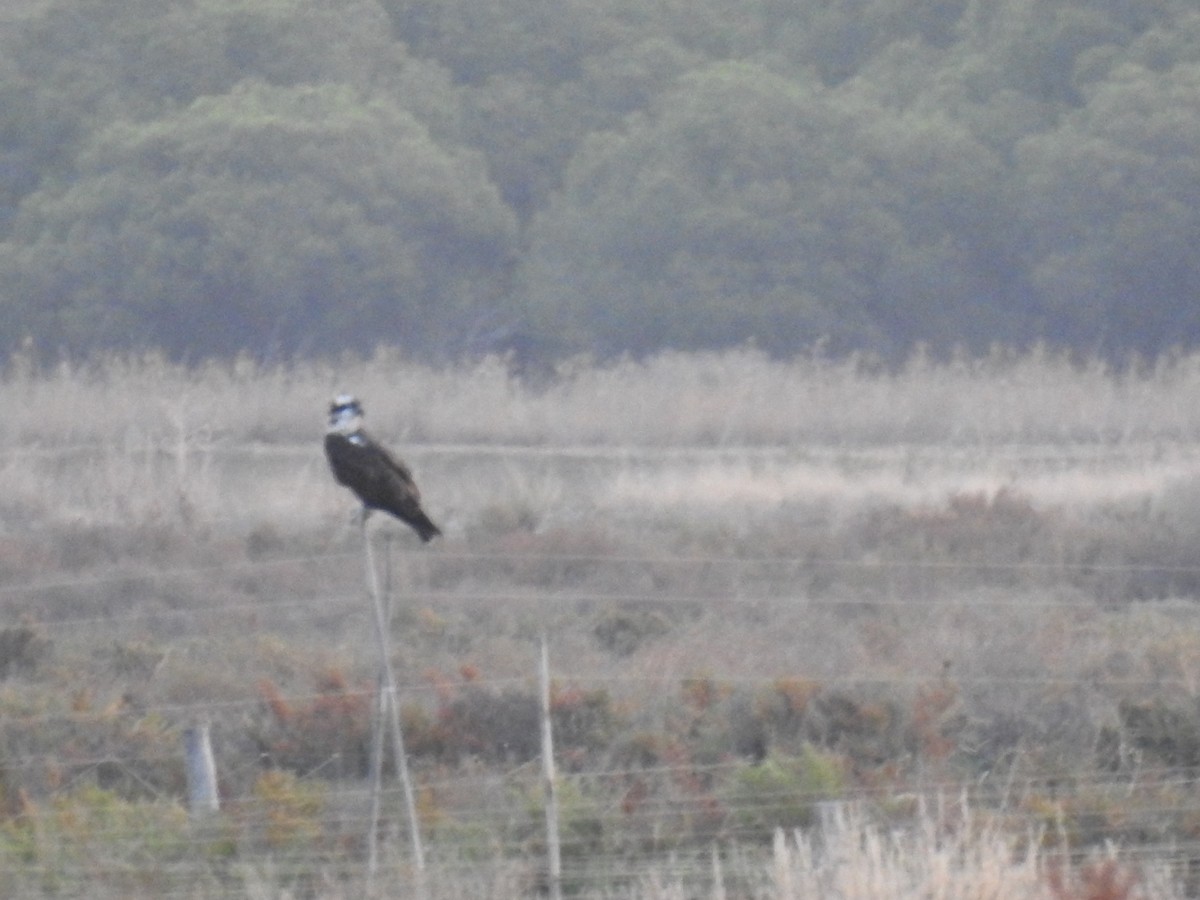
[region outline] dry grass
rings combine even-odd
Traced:
[[[1163,867],[1129,860],[1111,848],[1076,862],[1065,861],[1059,850],[1039,850],[1028,834],[1023,840],[976,819],[973,809],[962,803],[939,815],[924,809],[906,826],[887,828],[852,805],[831,810],[822,828],[777,832],[770,852],[754,846],[714,845],[709,853],[625,868],[614,880],[624,886],[589,887],[598,870],[594,865],[584,879],[569,869],[570,895],[585,900],[680,900],[695,897],[795,900],[835,897],[851,900],[1177,900],[1185,895]],[[107,898],[278,898],[302,895],[318,900],[406,895],[416,890],[414,875],[401,860],[385,855],[378,875],[369,882],[358,867],[332,862],[308,867],[285,843],[261,859],[229,863],[217,857],[202,858],[206,841],[211,854],[217,834],[185,826],[180,810],[158,806],[134,820],[126,810],[108,824],[130,830],[126,838],[141,837],[140,828],[159,828],[157,840],[172,851],[172,861],[137,874],[117,856],[99,865],[72,858],[68,866],[33,877],[20,870],[5,895],[16,898],[52,896]],[[428,900],[509,900],[545,894],[544,877],[537,860],[487,859],[440,859],[425,881]],[[88,836],[92,849],[121,848],[121,843]],[[74,887],[87,881],[87,891],[77,894]],[[62,836],[46,834],[43,841]]]
[[[507,515],[542,525],[596,515],[614,518],[740,516],[793,504],[835,508],[840,516],[867,503],[936,504],[951,494],[1015,488],[1047,507],[1160,496],[1194,476],[1200,462],[1200,412],[1192,400],[1200,388],[1200,357],[1180,357],[1148,370],[1116,374],[1096,362],[1080,365],[1048,353],[936,365],[920,357],[898,372],[877,371],[856,360],[775,361],[751,350],[704,356],[672,355],[602,367],[571,365],[547,381],[525,382],[497,358],[456,369],[432,369],[382,351],[370,359],[265,368],[244,360],[185,369],[156,357],[112,359],[39,371],[17,359],[0,384],[10,399],[0,440],[0,519],[107,523],[184,518],[254,527],[264,521],[326,526],[345,499],[329,483],[319,449],[326,401],[337,390],[353,390],[366,400],[370,426],[405,449],[442,516],[463,529]]]
[[[181,369],[154,357],[34,372],[16,362],[2,382],[12,400],[0,440],[0,606],[13,642],[28,633],[0,686],[0,704],[31,719],[9,718],[0,772],[49,797],[65,790],[42,759],[78,758],[83,734],[96,754],[140,753],[195,715],[211,716],[232,797],[252,791],[262,683],[304,710],[330,671],[356,685],[374,678],[352,500],[329,479],[319,446],[327,397],[346,388],[363,396],[376,433],[401,446],[447,538],[417,552],[401,528],[392,555],[405,602],[397,612],[398,668],[409,702],[429,710],[465,670],[496,691],[529,689],[533,636],[549,631],[554,664],[570,684],[610,691],[624,729],[651,733],[680,716],[681,684],[709,682],[720,702],[694,729],[716,766],[736,767],[737,715],[759,715],[780,683],[807,685],[891,730],[871,738],[899,760],[891,770],[843,743],[867,797],[970,783],[984,806],[1014,814],[1020,826],[941,833],[920,822],[894,834],[872,820],[832,821],[825,834],[787,835],[771,862],[748,849],[719,858],[728,896],[1087,897],[1084,870],[1047,881],[1044,856],[1013,855],[1009,839],[1051,823],[1048,781],[1070,792],[1073,837],[1089,845],[1114,837],[1153,842],[1190,827],[1167,734],[1128,735],[1123,709],[1188,721],[1200,691],[1199,575],[1192,558],[1200,531],[1200,413],[1193,413],[1200,358],[1183,357],[1144,371],[1121,374],[1043,353],[879,371],[858,361],[776,361],[745,351],[711,356],[672,355],[600,368],[581,363],[533,383],[492,359],[464,369],[431,369],[382,353],[371,359],[266,369],[245,362]],[[447,789],[444,897],[529,895],[537,863],[493,850],[524,812],[498,772],[495,810],[479,824],[474,787]],[[245,895],[361,896],[353,852],[306,871],[304,883],[257,860],[224,875]],[[683,897],[715,892],[708,849],[684,877],[657,858],[641,879],[580,896]],[[445,762],[418,767],[422,778],[476,785],[480,771],[441,770]],[[1173,897],[1146,868],[1129,897]],[[129,784],[161,776],[138,755],[123,762]],[[1107,736],[1125,734],[1109,770],[1095,762]],[[617,742],[587,764],[603,767],[630,750]],[[193,896],[217,896],[223,882],[195,880]],[[930,707],[944,719],[913,726]],[[611,812],[613,798],[583,798]],[[94,760],[71,777],[92,778]]]
[[[672,354],[602,366],[570,362],[553,375],[524,380],[499,358],[453,368],[432,368],[381,350],[371,358],[265,367],[246,360],[187,368],[156,357],[108,358],[86,364],[63,363],[45,372],[18,358],[11,363],[2,385],[14,400],[7,411],[4,440],[8,446],[54,448],[83,442],[135,446],[148,439],[160,446],[219,441],[289,443],[309,440],[323,428],[324,405],[335,391],[352,390],[365,400],[373,423],[388,437],[415,443],[541,446],[686,447],[921,445],[988,447],[1006,443],[1095,445],[1193,442],[1200,434],[1200,413],[1193,401],[1200,383],[1200,354],[1170,358],[1153,367],[1115,372],[1099,361],[1080,363],[1046,351],[940,363],[918,356],[898,371],[881,370],[857,358],[837,361],[816,357],[777,362],[751,349],[717,354]]]
[[[1124,862],[1112,848],[1077,865],[1064,863],[1056,851],[1038,851],[1032,834],[1023,841],[992,825],[976,823],[974,813],[965,802],[935,815],[924,809],[912,826],[887,831],[852,808],[839,808],[819,833],[777,834],[774,845],[774,891],[769,895],[778,900],[834,896],[848,900],[990,900],[994,898],[1021,898],[1025,900],[1167,900],[1181,896],[1169,873],[1161,868]]]

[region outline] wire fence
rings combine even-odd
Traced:
[[[801,570],[825,567],[853,569],[870,572],[926,570],[934,572],[962,570],[1008,572],[1064,571],[1131,572],[1163,571],[1200,574],[1200,564],[1081,561],[1043,562],[864,559],[821,556],[734,557],[565,553],[487,553],[452,551],[432,551],[423,558],[425,562],[500,563],[507,565],[584,563],[611,566],[651,566],[703,568],[707,570],[763,568]],[[76,588],[84,589],[142,581],[156,583],[222,574],[285,568],[318,568],[332,562],[353,563],[361,555],[354,551],[337,551],[276,558],[246,560],[54,578],[29,582],[0,584],[0,595],[15,595]],[[653,600],[665,604],[695,602],[699,598],[650,592],[636,594],[621,592],[601,599]],[[489,590],[476,593],[423,590],[414,595],[418,599],[467,599],[498,596]],[[774,594],[760,597],[728,597],[733,602],[794,602],[796,596]],[[805,602],[818,604],[857,605],[865,601],[844,597],[804,597]],[[1053,605],[1095,607],[1095,600],[1086,598],[1054,601]],[[904,598],[903,603],[948,603],[947,598]],[[597,595],[571,590],[566,596],[588,599]],[[289,603],[285,601],[261,601],[268,609],[272,603]],[[360,596],[361,591],[354,590],[344,596]],[[1023,599],[1011,601],[1021,606],[1027,601]]]
[[[266,758],[241,746],[217,754],[224,793],[216,825],[180,821],[181,786],[144,775],[145,771],[181,768],[182,731],[197,721],[215,720],[219,741],[240,741],[220,729],[262,718],[271,702],[306,711],[330,698],[330,690],[280,688],[269,698],[250,687],[239,697],[197,695],[185,700],[152,700],[101,708],[98,703],[51,704],[21,700],[18,677],[4,691],[0,774],[61,766],[63,780],[29,801],[0,793],[0,859],[30,897],[36,889],[71,897],[111,882],[114,897],[142,878],[148,886],[128,896],[230,896],[253,889],[268,897],[303,890],[316,897],[350,896],[363,887],[362,849],[369,795],[354,763],[335,755],[311,760],[273,795],[263,785]],[[746,897],[780,896],[763,824],[797,822],[819,830],[822,804],[835,801],[897,811],[967,793],[972,807],[1015,834],[1043,834],[1042,841],[1086,851],[1077,822],[1096,821],[1087,843],[1138,818],[1143,838],[1122,848],[1123,858],[1186,869],[1200,864],[1200,845],[1175,824],[1200,820],[1200,800],[1194,799],[1195,764],[1142,758],[1114,773],[1086,767],[1060,773],[1027,773],[1017,765],[965,775],[942,765],[902,780],[847,780],[836,792],[788,784],[786,795],[716,788],[754,777],[745,757],[727,752],[713,758],[627,763],[610,754],[599,771],[565,763],[558,773],[569,794],[563,879],[581,896],[713,896],[739,882]],[[688,571],[701,582],[718,574],[770,571],[772,584],[818,568],[943,572],[981,564],[826,557],[726,557],[656,554],[503,554],[441,549],[407,560],[398,602],[406,609],[501,608],[518,603],[555,610],[612,604],[759,610],[996,610],[1104,616],[1106,608],[1080,593],[978,593],[955,591],[898,596],[813,595],[803,590],[736,593],[582,588],[571,583],[469,587],[470,578],[443,589],[441,568],[564,565]],[[423,821],[430,833],[429,889],[434,896],[527,896],[542,890],[544,849],[534,762],[459,759],[423,761],[415,769]],[[161,653],[198,653],[283,624],[292,632],[317,629],[333,616],[342,628],[367,626],[369,611],[357,581],[332,590],[317,577],[297,596],[269,589],[250,601],[237,596],[167,609],[141,609],[136,602],[109,615],[58,614],[52,601],[28,624],[49,641],[132,638],[169,615],[173,629],[155,642]],[[951,683],[955,689],[1121,692],[1172,688],[1196,696],[1193,673],[1171,669],[996,672],[828,672],[809,671],[801,658],[786,673],[770,676],[734,669],[711,676],[725,686],[761,693],[777,687],[780,677],[814,680],[824,688],[921,688]],[[356,572],[360,554],[339,549],[319,553],[72,576],[0,585],[2,602],[28,611],[32,602],[148,584],[159,589],[286,574],[291,580],[334,567]],[[551,665],[559,685],[632,697],[662,685],[659,675],[581,666],[576,658],[560,658],[551,639]],[[397,787],[383,795],[388,852],[379,875],[385,885],[412,884]],[[494,694],[528,690],[537,678],[532,642],[525,672],[472,675],[470,687]],[[140,784],[137,804],[80,800],[81,786],[116,782]],[[445,686],[411,677],[398,688],[402,704],[435,708]],[[1177,600],[1160,606],[1178,635],[1196,632],[1200,608]],[[357,710],[374,708],[375,687],[351,683],[336,689],[336,698]],[[70,745],[24,751],[17,736],[37,732],[66,735]],[[1001,561],[982,567],[1019,573],[1055,567]],[[1146,566],[1108,563],[1085,568],[1138,572]],[[86,744],[108,725],[122,738]],[[405,654],[403,632],[397,632],[397,653]],[[1112,813],[1124,803],[1126,823]],[[140,730],[145,743],[125,739]],[[19,787],[11,776],[0,788]]]

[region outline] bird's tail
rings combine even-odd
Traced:
[[[422,542],[428,542],[433,538],[442,534],[441,530],[435,525],[423,511],[418,511],[411,521],[412,526],[417,532]]]

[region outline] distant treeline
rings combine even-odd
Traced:
[[[182,360],[246,351],[263,359],[395,345],[431,361],[512,348],[534,357],[727,347],[750,342],[781,356],[818,343],[899,358],[921,342],[937,350],[1039,341],[1114,357],[1200,344],[1200,14],[1193,0],[359,0],[23,0],[0,11],[0,354],[29,339],[46,354],[157,347]]]

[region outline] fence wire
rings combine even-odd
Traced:
[[[269,698],[257,692],[235,699],[207,697],[111,709],[22,707],[9,684],[0,734],[122,722],[153,736],[145,750],[68,748],[72,776],[40,797],[5,796],[11,773],[55,764],[54,755],[13,751],[10,740],[0,744],[0,864],[18,887],[10,896],[171,897],[270,896],[365,897],[362,852],[369,797],[362,779],[329,776],[343,761],[320,759],[269,795],[260,777],[269,769],[265,757],[223,772],[222,812],[203,824],[188,817],[179,792],[144,782],[144,797],[135,804],[80,792],[101,769],[137,780],[139,769],[178,767],[181,730],[195,719],[246,720],[277,702],[300,711],[329,698],[329,691],[279,690]],[[578,896],[663,898],[697,896],[781,897],[777,858],[761,826],[805,808],[801,826],[820,838],[819,804],[830,802],[821,789],[776,800],[761,794],[721,796],[720,824],[703,824],[713,813],[711,795],[679,789],[625,802],[638,781],[670,786],[688,778],[717,784],[748,770],[745,759],[731,758],[701,764],[609,765],[602,771],[576,771],[561,765],[559,778],[574,799],[564,836],[564,878]],[[408,607],[522,603],[694,605],[745,607],[997,609],[1095,611],[1097,602],[1081,596],[811,596],[802,592],[728,596],[557,588],[480,590],[434,589],[440,565],[579,563],[703,570],[765,568],[805,572],[817,566],[946,572],[967,564],[802,557],[724,558],[661,555],[501,554],[442,550],[422,555],[422,584],[404,593]],[[1069,818],[1104,817],[1123,802],[1133,817],[1200,822],[1200,801],[1193,801],[1195,766],[1142,764],[1120,774],[1072,773],[1066,795],[1057,795],[1050,779],[995,771],[958,779],[934,771],[898,792],[893,785],[856,784],[837,793],[841,803],[904,811],[966,794],[980,818],[1078,861],[1090,852],[1070,830]],[[501,770],[431,763],[419,765],[415,774],[430,838],[429,889],[434,897],[534,896],[545,888],[535,766],[524,764]],[[53,640],[96,633],[136,635],[144,625],[169,614],[185,627],[179,645],[214,647],[244,634],[248,616],[266,631],[276,619],[294,628],[314,627],[331,616],[367,619],[361,587],[153,611],[130,609],[103,616],[44,616],[27,624]],[[160,586],[287,570],[301,574],[333,565],[357,565],[358,553],[335,552],[136,572],[115,572],[0,586],[0,595],[10,599],[93,592],[139,582]],[[953,674],[955,688],[1176,688],[1195,693],[1185,672],[1122,677],[1110,673]],[[1154,832],[1148,823],[1144,840],[1120,849],[1131,865],[1165,867],[1181,878],[1200,865],[1200,843]],[[399,788],[387,787],[383,797],[389,851],[376,882],[394,890],[415,884],[399,814]],[[627,693],[660,684],[656,678],[567,667],[555,677],[576,688]],[[821,683],[847,687],[938,685],[938,677],[896,672],[885,676],[847,674]],[[527,675],[474,677],[473,687],[494,693],[527,688],[536,680],[531,654]],[[437,684],[410,682],[400,686],[402,702],[431,703],[440,691]],[[721,682],[755,690],[773,688],[778,678],[722,674]],[[335,696],[371,709],[375,690],[352,685]],[[682,820],[700,837],[673,843],[663,830]],[[999,562],[982,567],[1015,571],[1072,567]],[[1190,627],[1197,624],[1191,606],[1175,604],[1170,611]],[[617,842],[597,838],[597,831],[616,825],[628,835]],[[1112,564],[1086,568],[1140,572],[1148,566]],[[962,824],[936,816],[916,821],[952,829]],[[819,677],[800,668],[790,678]],[[1199,572],[1200,564],[1172,569]]]

